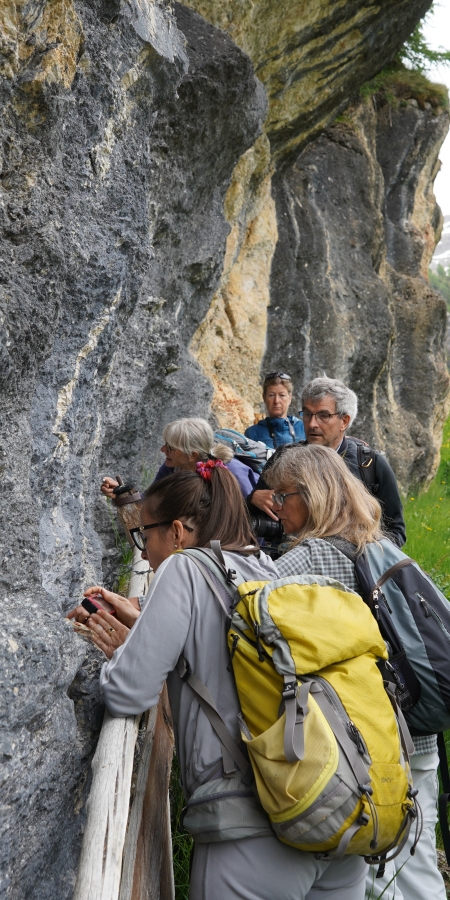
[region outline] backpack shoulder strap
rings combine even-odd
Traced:
[[[368,444],[361,440],[352,436],[347,436],[345,440],[351,441],[356,445],[358,466],[361,474],[361,479],[368,490],[373,494],[378,493],[379,485],[376,480],[375,464],[376,452]]]
[[[195,695],[202,710],[208,719],[222,746],[222,763],[225,777],[232,777],[238,767],[242,775],[244,783],[250,783],[252,779],[252,771],[251,764],[235,742],[218,711],[214,699],[205,684],[192,672],[188,663],[184,656],[180,656],[177,667],[181,679],[188,684]]]
[[[359,555],[354,544],[338,535],[333,535],[320,538],[335,547],[352,562],[355,563]]]
[[[218,711],[213,698],[207,687],[192,671],[185,657],[181,655],[178,661],[177,669],[181,679],[188,684],[195,695],[200,706],[220,741],[222,748],[222,761],[224,776],[229,778],[236,773],[236,765],[241,772],[244,783],[249,783],[252,779],[252,770],[251,765],[232,737]],[[210,543],[215,545],[210,552],[207,548],[189,548],[184,552],[202,573],[203,577],[218,600],[229,624],[232,615],[227,607],[230,598],[235,599],[235,587],[228,577],[230,572],[237,576],[234,570],[227,570],[219,541],[215,541]]]

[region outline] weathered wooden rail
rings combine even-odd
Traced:
[[[145,718],[146,727],[133,789],[132,780],[136,746],[141,716],[114,718],[106,710],[96,751],[92,763],[93,780],[87,806],[87,818],[73,900],[174,900],[175,893],[173,876],[169,797],[168,793],[173,751],[173,728],[165,685],[158,705],[147,712]],[[145,594],[149,584],[148,565],[135,548],[128,597]],[[126,530],[138,522],[138,506],[131,504],[118,507],[119,518]]]

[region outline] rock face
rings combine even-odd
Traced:
[[[227,32],[254,62],[256,74],[265,86],[269,102],[269,111],[265,125],[275,157],[279,159],[288,153],[299,149],[334,119],[356,87],[373,77],[393,56],[431,4],[426,1],[397,0],[396,4],[383,0],[375,5],[359,0],[340,0],[334,3],[324,0],[301,3],[284,0],[278,3],[262,1],[232,0],[226,4],[221,0],[190,0],[185,4],[195,9],[210,22]]]
[[[440,225],[440,215],[432,190],[439,149],[448,129],[448,114],[435,115],[412,106],[375,109],[371,101],[355,107],[274,177],[273,190],[276,199],[279,236],[271,273],[268,343],[263,365],[268,372],[284,368],[292,374],[297,390],[293,405],[298,408],[303,383],[323,373],[339,377],[355,390],[360,400],[360,413],[352,431],[386,452],[403,488],[428,480],[438,459],[448,380],[444,346],[446,311],[442,296],[430,288],[426,275]]]
[[[177,9],[177,20],[160,10],[155,37],[129,5],[90,2],[83,4],[27,4],[28,14],[13,4],[3,92],[1,230],[4,341],[2,345],[2,606],[2,806],[5,811],[1,844],[2,875],[0,896],[62,900],[71,896],[78,857],[89,761],[102,713],[96,693],[96,654],[87,649],[62,623],[62,612],[75,604],[85,586],[101,577],[102,546],[93,525],[100,467],[109,465],[141,475],[141,465],[151,466],[164,423],[185,412],[201,413],[208,409],[211,387],[188,353],[189,340],[204,317],[221,274],[228,227],[222,208],[235,164],[258,137],[266,112],[266,99],[249,60],[228,37],[185,8]]]
[[[423,0],[385,1],[370,9],[359,0],[342,2],[229,4],[226,23],[223,4],[196,4],[197,11],[157,0],[8,0],[0,8],[0,230],[1,236],[0,455],[2,538],[0,574],[1,792],[0,896],[16,900],[68,900],[72,896],[89,781],[89,765],[103,712],[97,689],[98,655],[64,626],[61,615],[78,601],[84,587],[109,575],[115,561],[114,537],[106,504],[97,497],[100,473],[121,473],[146,482],[159,461],[158,450],[163,424],[181,415],[205,415],[242,428],[259,408],[259,366],[291,365],[298,393],[303,378],[322,369],[348,378],[365,403],[360,430],[387,448],[404,483],[430,474],[437,449],[447,383],[442,361],[443,311],[423,277],[438,223],[431,187],[437,153],[448,119],[407,107],[391,122],[363,106],[313,140],[358,87],[388,60],[429,4]]]

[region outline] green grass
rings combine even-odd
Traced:
[[[449,104],[448,91],[445,86],[431,82],[422,72],[408,68],[399,62],[394,62],[385,68],[369,82],[365,83],[360,89],[360,94],[363,99],[376,98],[379,105],[386,103],[395,108],[406,104],[409,99],[415,99],[421,109],[426,109],[425,104],[429,103],[435,113],[439,114],[443,109],[447,109]]]
[[[407,542],[403,549],[410,556],[416,560],[420,565],[433,579],[450,601],[450,417],[445,424],[441,454],[441,462],[436,476],[426,492],[408,494],[404,502]]]
[[[409,494],[405,500],[405,517],[407,536],[407,542],[403,549],[408,555],[415,559],[430,576],[450,601],[450,417],[444,429],[440,466],[436,475],[427,491]],[[436,827],[437,847],[443,849],[441,831],[438,823]],[[450,765],[450,731],[445,733],[448,760]]]
[[[175,888],[175,900],[189,900],[189,886],[190,860],[193,844],[192,837],[181,827],[181,816],[185,802],[180,783],[179,763],[174,753],[171,777],[170,792],[173,863]]]

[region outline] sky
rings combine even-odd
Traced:
[[[423,28],[423,32],[429,46],[433,49],[450,49],[450,0],[436,0],[433,7],[433,13],[427,16]],[[442,146],[439,156],[442,166],[435,180],[434,191],[438,203],[445,216],[450,216],[450,134]],[[426,73],[430,80],[447,85],[450,91],[450,65],[446,66],[436,66],[429,69]]]

